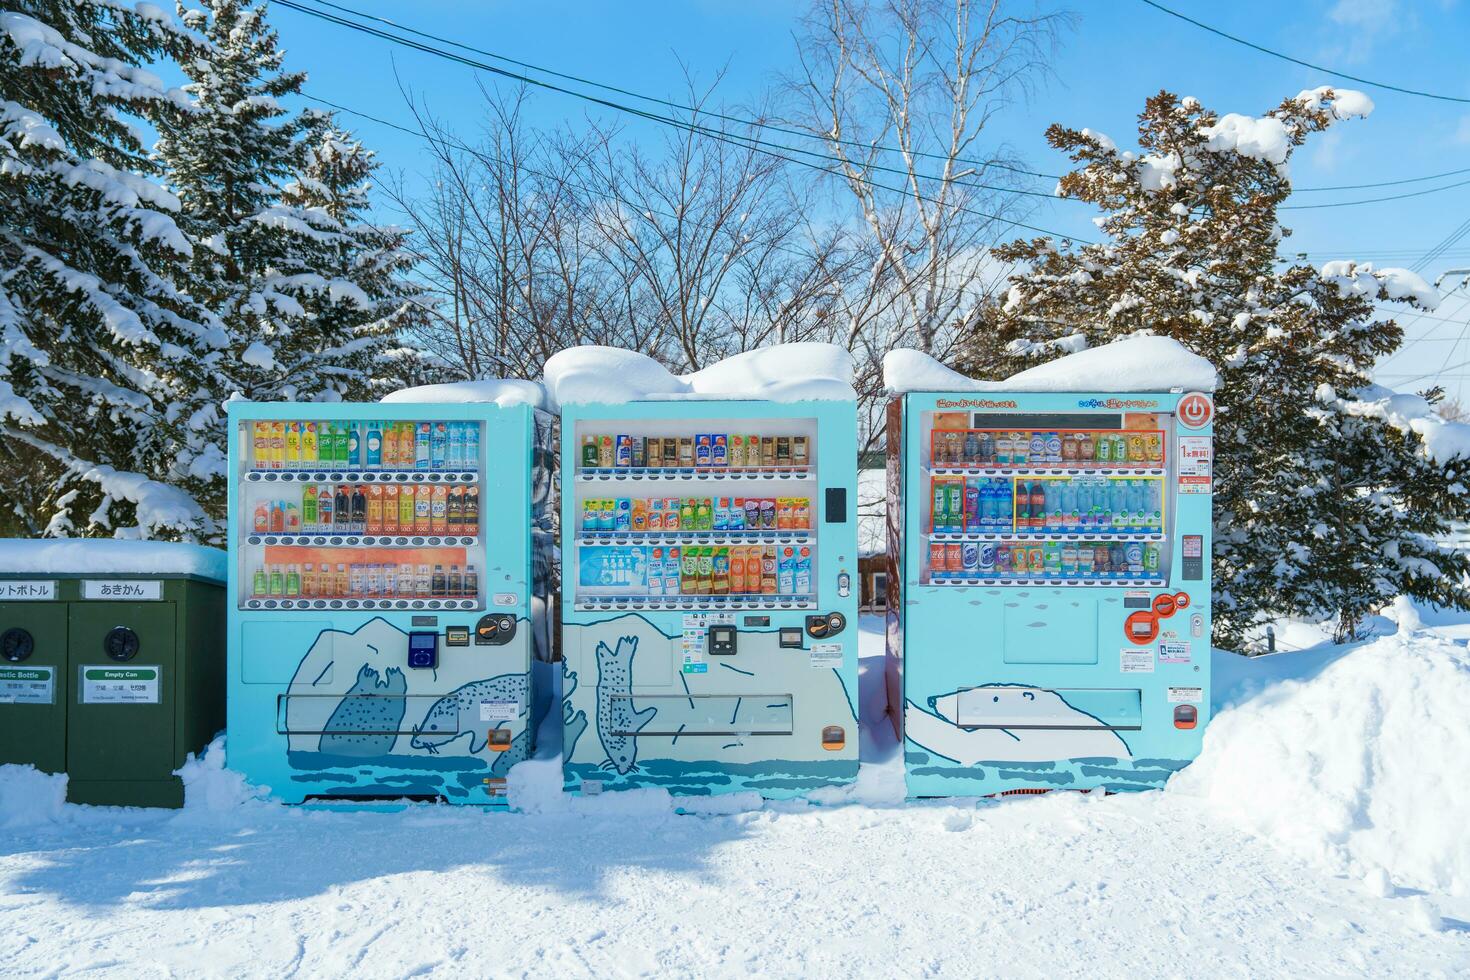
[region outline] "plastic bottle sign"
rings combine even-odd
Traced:
[[[55,679],[54,668],[50,666],[0,666],[0,704],[53,704],[55,695]]]
[[[56,596],[56,581],[14,580],[0,581],[0,601],[37,601],[54,600]]]
[[[1181,425],[1187,428],[1196,429],[1202,428],[1211,422],[1213,415],[1213,404],[1209,395],[1199,392],[1193,392],[1183,395],[1177,405],[1176,413]]]

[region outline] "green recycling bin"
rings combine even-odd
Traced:
[[[70,540],[0,540],[0,764],[32,764],[42,771],[68,774],[67,797],[70,802],[111,805],[178,807],[183,804],[183,785],[175,773],[190,752],[199,752],[225,726],[225,552],[193,545],[158,542],[74,539]]]

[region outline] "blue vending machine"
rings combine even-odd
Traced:
[[[548,564],[548,499],[553,486],[554,418],[531,404],[298,404],[230,402],[228,765],[286,802],[437,798],[458,803],[503,805],[506,771],[533,749],[533,606],[544,607]]]
[[[910,391],[889,401],[890,493],[889,693],[904,743],[908,793],[912,797],[1022,793],[1058,789],[1155,789],[1197,755],[1209,713],[1212,399],[1208,391],[1032,391],[1018,390],[1003,382],[980,391]]]
[[[755,790],[767,798],[784,798],[851,781],[857,775],[856,418],[855,401],[774,401],[707,398],[562,405],[563,676],[564,776],[567,790],[585,793],[636,787],[662,787],[679,796]]]

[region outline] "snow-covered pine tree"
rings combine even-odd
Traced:
[[[1392,301],[1431,308],[1438,297],[1419,277],[1407,271],[1339,261],[1320,268],[1279,256],[1281,241],[1291,233],[1279,224],[1277,210],[1290,194],[1289,159],[1311,134],[1372,110],[1362,93],[1324,88],[1299,93],[1263,117],[1213,113],[1195,100],[1162,93],[1148,100],[1139,121],[1139,153],[1120,150],[1105,134],[1053,125],[1047,139],[1081,166],[1063,177],[1057,192],[1098,206],[1102,244],[1077,245],[1040,238],[999,247],[996,257],[1022,265],[1004,301],[987,310],[959,357],[962,370],[1001,375],[1083,344],[1095,345],[1138,333],[1168,334],[1214,362],[1223,377],[1217,399],[1215,507],[1215,639],[1228,646],[1245,644],[1261,619],[1280,614],[1336,618],[1338,637],[1352,636],[1366,614],[1402,594],[1460,608],[1470,607],[1466,556],[1437,543],[1453,522],[1470,520],[1466,459],[1429,447],[1396,400],[1369,385],[1369,369],[1403,342],[1398,324],[1377,314],[1375,305]],[[1425,415],[1440,392],[1410,398]]]
[[[366,204],[366,178],[373,166],[370,154],[332,127],[330,116],[312,111],[291,114],[279,100],[299,93],[305,74],[282,71],[283,54],[262,5],[240,0],[205,0],[201,9],[186,12],[184,20],[210,43],[211,52],[186,64],[187,92],[198,102],[189,127],[159,142],[157,152],[183,205],[181,224],[195,242],[194,293],[221,316],[231,339],[233,362],[220,379],[221,397],[329,401],[372,398],[380,389],[382,351],[391,343],[409,290],[398,278],[407,261],[400,250],[403,232],[357,224],[359,212]]]
[[[141,65],[163,59],[187,60],[197,54],[197,42],[155,7],[98,0],[21,0],[0,13],[0,492],[13,510],[5,524],[20,533],[209,536],[216,530],[197,498],[222,484],[223,460],[208,431],[212,408],[206,380],[215,373],[226,335],[208,311],[175,286],[179,269],[192,247],[174,220],[179,200],[149,179],[156,174],[134,119],[168,132],[187,114],[187,99]]]
[[[306,162],[297,179],[286,187],[281,202],[327,235],[317,241],[311,268],[329,280],[327,290],[303,291],[299,299],[317,325],[319,336],[337,343],[328,356],[333,365],[346,370],[336,391],[343,397],[375,397],[403,384],[416,384],[431,376],[443,381],[416,348],[398,346],[403,336],[424,321],[426,293],[408,277],[415,260],[408,248],[408,231],[398,226],[373,224],[367,217],[372,180],[378,166],[374,153],[328,118],[319,122],[306,146]]]

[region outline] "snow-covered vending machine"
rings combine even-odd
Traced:
[[[639,353],[603,348],[575,348],[553,357],[546,366],[548,390],[561,407],[563,590],[562,594],[564,782],[569,791],[585,793],[645,786],[685,795],[754,791],[771,798],[791,797],[854,779],[857,773],[856,410],[848,352],[825,344],[793,344],[747,352],[680,379]]]
[[[456,803],[503,805],[506,771],[534,748],[532,657],[547,585],[554,418],[539,408],[540,386],[524,382],[478,382],[408,390],[381,404],[298,404],[230,402],[228,764],[285,801],[439,798]]]
[[[995,794],[1103,787],[1112,790],[1156,788],[1197,755],[1209,713],[1213,368],[1171,340],[1148,336],[1084,351],[995,383],[971,381],[910,350],[890,353],[885,365],[889,392],[889,511],[888,684],[890,705],[903,740],[910,797]]]

